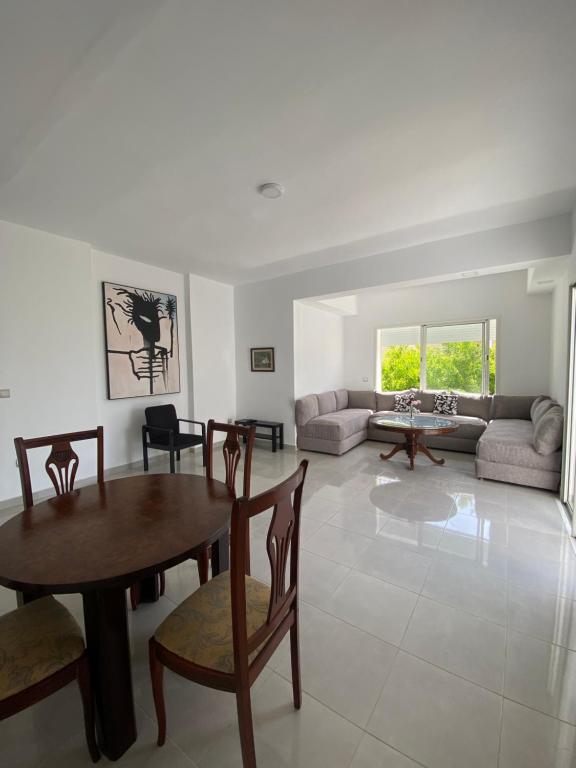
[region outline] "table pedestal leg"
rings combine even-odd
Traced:
[[[158,574],[153,574],[155,575],[142,580],[139,584],[139,602],[156,602],[160,596],[160,582]]]
[[[412,433],[406,433],[406,440],[405,449],[409,459],[409,469],[413,471],[415,458],[418,451],[418,446],[417,437]]]
[[[93,693],[95,698],[98,740],[102,753],[111,760],[118,760],[134,742],[137,736],[132,685],[125,588],[115,588],[83,594],[85,627]]]
[[[427,456],[432,462],[438,465],[444,465],[446,459],[442,458],[438,459],[433,456],[425,445],[418,443],[417,450]]]
[[[211,560],[212,564],[212,573],[213,577],[224,571],[229,569],[229,532],[226,532],[219,540],[212,545],[212,556]]]
[[[386,453],[380,453],[380,458],[383,460],[387,460],[393,457],[397,453],[406,449],[405,444],[397,443],[390,452]]]

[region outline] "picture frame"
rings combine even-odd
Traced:
[[[102,282],[102,292],[108,399],[112,400],[125,398],[172,394],[180,392],[180,370],[177,297],[167,293],[109,282]]]
[[[260,347],[258,348],[251,348],[250,352],[251,358],[251,372],[275,372],[275,353],[273,347]]]

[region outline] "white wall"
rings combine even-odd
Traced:
[[[88,428],[97,425],[96,382],[94,374],[93,305],[91,298],[90,247],[86,244],[16,225],[0,222],[0,387],[11,389],[11,399],[0,399],[0,500],[20,495],[19,475],[15,463],[13,438],[17,436],[31,437]],[[80,443],[77,452],[80,458],[82,475],[95,475],[95,454]],[[31,471],[37,477],[41,466],[40,450],[31,455]],[[49,482],[45,477],[40,486],[45,488]]]
[[[94,378],[96,393],[98,423],[104,425],[106,466],[113,467],[141,460],[142,455],[141,440],[141,426],[144,422],[144,410],[147,406],[174,403],[179,417],[188,418],[189,412],[187,346],[187,329],[186,298],[187,282],[184,275],[92,249],[90,285],[94,318],[92,346],[94,358]],[[102,281],[119,283],[139,288],[169,293],[176,296],[177,302],[180,367],[180,393],[167,395],[107,400],[104,318],[102,296]]]
[[[297,398],[307,394],[341,388],[343,380],[343,317],[336,313],[311,306],[303,302],[295,301],[294,306],[294,396]]]
[[[351,389],[367,388],[362,378],[368,377],[369,388],[376,388],[376,332],[377,328],[493,318],[497,318],[497,389],[502,394],[531,394],[548,393],[550,388],[550,339],[552,298],[551,294],[526,294],[527,274],[524,270],[395,290],[389,289],[370,291],[358,294],[358,316],[344,318],[344,386]]]
[[[225,422],[236,415],[236,372],[234,314],[234,294],[232,286],[194,275],[189,275],[190,303],[190,319],[194,413],[195,419],[207,422],[210,418]]]
[[[186,280],[183,275],[92,250],[88,244],[5,222],[0,222],[0,347],[2,354],[0,366],[0,388],[11,388],[11,399],[0,399],[0,501],[20,496],[19,474],[15,464],[13,441],[14,436],[30,437],[90,428],[103,424],[105,437],[105,466],[109,468],[142,459],[140,430],[146,405],[173,402],[184,419],[189,413],[187,357]],[[116,400],[107,400],[101,281],[121,282],[137,287],[169,292],[177,296],[178,304],[181,372],[181,394]],[[86,443],[75,446],[80,458],[78,478],[95,476],[95,444]],[[50,486],[43,467],[46,452],[39,450],[30,455],[34,489],[41,490]]]
[[[235,311],[237,354],[237,413],[284,421],[287,442],[293,442],[294,426],[294,335],[293,300],[394,283],[436,278],[484,268],[525,263],[569,253],[571,246],[571,218],[566,215],[445,240],[298,273],[281,278],[235,287]],[[253,346],[274,346],[276,350],[276,374],[250,374],[249,349]]]
[[[554,289],[552,313],[552,323],[550,343],[551,347],[551,394],[562,404],[566,404],[567,390],[569,327],[569,304],[570,286],[576,282],[576,206],[572,215],[573,236],[571,255],[565,272],[558,281]]]

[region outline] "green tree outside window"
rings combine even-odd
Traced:
[[[452,389],[464,392],[479,393],[482,389],[482,345],[478,342],[465,341],[461,342],[449,342],[427,346],[426,363],[427,388],[432,389]],[[420,386],[420,347],[416,345],[398,345],[388,347],[383,351],[381,363],[381,383],[383,391],[400,390]],[[495,391],[496,344],[492,343],[489,352],[489,391],[492,395]]]

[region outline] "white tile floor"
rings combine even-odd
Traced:
[[[447,465],[438,468],[419,456],[415,473],[410,473],[401,454],[386,464],[378,459],[380,444],[366,443],[342,457],[255,449],[253,491],[263,490],[289,474],[301,457],[310,458],[302,526],[301,583],[303,708],[297,713],[292,709],[288,648],[282,645],[252,691],[258,764],[262,768],[563,768],[576,765],[576,556],[553,494],[474,479],[473,457],[446,452]],[[167,596],[130,614],[139,738],[119,764],[151,768],[237,768],[241,765],[233,695],[202,689],[167,672],[168,739],[164,749],[155,747],[155,727],[147,667],[146,641],[162,618],[198,585],[195,565],[191,562],[167,572]],[[31,709],[0,723],[0,764],[9,768],[49,768],[90,765],[84,746],[77,690],[71,686]],[[264,542],[265,526],[260,520],[253,527],[253,574],[268,580]],[[14,607],[14,593],[0,588],[0,613]],[[62,598],[81,621],[81,604],[77,595]],[[197,459],[189,456],[182,461],[182,471],[201,472]],[[154,471],[164,471],[167,465],[160,458]]]

